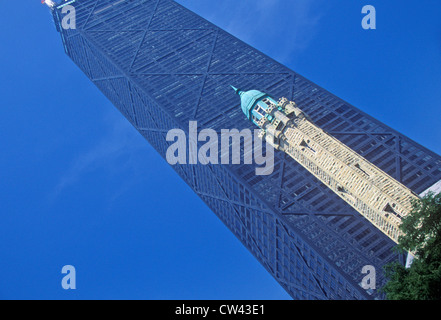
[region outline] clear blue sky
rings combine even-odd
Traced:
[[[1,1],[0,18],[0,149],[0,299],[289,299],[288,295],[217,218],[66,56],[48,10],[37,0]],[[441,2],[437,0],[331,0],[180,0],[179,2],[313,81],[437,153],[441,153]],[[369,3],[377,8],[377,30],[366,31],[361,28],[361,8]],[[61,267],[68,264],[75,265],[77,273],[77,289],[68,291],[61,289]]]

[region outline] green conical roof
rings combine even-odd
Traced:
[[[240,97],[241,99],[241,107],[243,111],[249,120],[251,117],[251,110],[258,101],[264,97],[268,95],[267,94],[257,90],[243,91],[233,86],[231,86]]]

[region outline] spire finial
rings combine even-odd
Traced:
[[[236,93],[239,94],[240,94],[240,92],[241,90],[237,88],[232,85],[230,85],[232,89],[233,87],[233,91],[234,89]]]

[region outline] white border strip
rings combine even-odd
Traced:
[[[437,194],[441,193],[441,180],[440,180],[422,193],[419,195],[422,197],[424,197],[427,193],[431,191]]]

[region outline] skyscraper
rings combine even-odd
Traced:
[[[254,128],[241,111],[240,103],[230,85],[259,89],[276,97],[285,97],[296,102],[320,127],[418,194],[441,180],[441,157],[433,153],[340,99],[171,0],[72,0],[53,8],[54,19],[67,54],[164,158],[170,142],[166,141],[167,131],[178,128],[188,132],[188,121],[196,120],[200,127],[217,130],[235,128]],[[383,265],[390,261],[405,258],[391,252],[394,243],[299,164],[282,152],[275,152],[275,171],[269,176],[256,176],[254,165],[175,165],[174,169],[229,228],[294,299],[367,299],[376,297],[376,292],[364,290],[359,284],[364,275],[360,272],[365,265],[376,266],[378,286],[384,281],[381,271]],[[64,5],[74,6],[76,14],[76,29],[63,29],[62,22],[65,14],[61,11]]]

